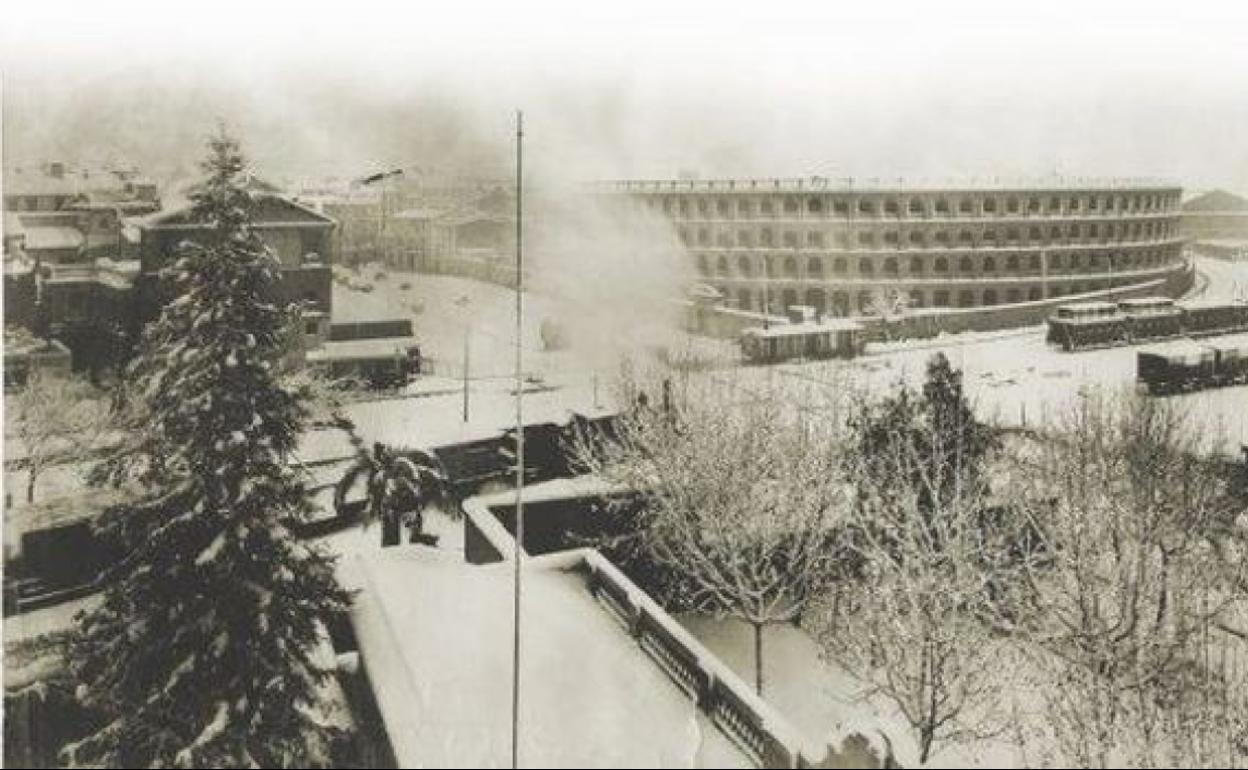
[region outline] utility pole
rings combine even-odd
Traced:
[[[512,694],[512,768],[519,768],[520,692],[522,566],[524,526],[523,495],[525,460],[524,446],[522,353],[523,305],[523,227],[522,204],[523,197],[522,166],[523,113],[517,110],[516,117],[516,242],[515,246],[516,278],[515,309],[516,316],[515,343],[516,433],[517,439],[515,489],[515,524],[513,557],[514,567],[513,592],[513,671]]]

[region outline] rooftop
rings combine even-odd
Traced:
[[[346,585],[361,589],[352,613],[362,659],[399,766],[504,767],[511,765],[512,568],[508,565],[474,566],[427,549],[394,548],[345,561],[341,568]],[[750,767],[752,763],[699,709],[592,595],[583,573],[532,561],[525,567],[520,754],[525,767]]]
[[[1153,178],[1110,178],[1064,177],[1012,178],[997,177],[946,179],[856,177],[836,178],[814,176],[793,178],[747,178],[691,180],[606,180],[590,183],[591,188],[599,192],[640,193],[721,192],[755,193],[764,192],[854,192],[861,193],[892,192],[1039,191],[1102,190],[1161,190],[1178,193],[1180,185],[1172,180]]]

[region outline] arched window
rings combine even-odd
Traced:
[[[737,234],[737,246],[743,248],[748,248],[752,247],[753,239],[750,231],[746,230],[739,230]]]
[[[727,258],[721,255],[718,259],[717,264],[717,274],[720,276],[725,276],[729,275],[729,266]]]
[[[710,273],[707,256],[704,254],[700,254],[697,259],[698,270],[701,275],[708,276]]]
[[[1006,302],[1009,304],[1014,304],[1021,301],[1021,294],[1019,289],[1015,288],[1012,288],[1006,291]]]
[[[983,259],[982,266],[982,272],[987,273],[994,273],[996,270],[996,265],[994,257],[988,256]]]
[[[973,262],[969,256],[963,256],[959,261],[959,271],[964,274],[969,274],[974,271]]]
[[[1017,271],[1019,268],[1019,258],[1017,254],[1011,254],[1007,257],[1005,266],[1008,271]]]
[[[787,310],[789,308],[798,304],[798,295],[796,290],[792,289],[784,289],[782,296],[783,303],[782,306],[783,310]]]
[[[859,260],[858,272],[863,275],[871,275],[874,273],[873,264],[869,258],[863,258]]]
[[[964,308],[973,306],[974,302],[973,293],[969,290],[961,290],[958,295],[958,307]]]
[[[771,229],[765,227],[760,230],[759,242],[762,247],[771,247],[773,244],[773,234]]]
[[[1014,197],[1010,197],[1007,201],[1007,213],[1018,213],[1020,208],[1020,204],[1018,199]]]
[[[716,212],[721,217],[727,217],[730,213],[728,200],[722,198],[717,200],[716,205]]]
[[[837,275],[844,275],[847,271],[847,260],[843,257],[837,257],[833,262],[833,272]]]
[[[823,203],[819,198],[815,197],[808,198],[807,208],[810,213],[817,214],[822,213],[823,209]]]
[[[995,213],[997,209],[996,199],[988,198],[982,202],[982,210],[986,213]]]
[[[1028,290],[1028,301],[1039,301],[1042,297],[1042,293],[1040,287],[1033,287]]]
[[[752,275],[752,264],[749,257],[742,255],[738,261],[738,268],[740,275],[747,278]]]
[[[915,256],[910,259],[909,266],[909,271],[911,274],[918,275],[923,273],[923,260],[919,257]]]
[[[827,313],[826,296],[824,290],[820,288],[811,288],[806,293],[806,304],[815,309],[817,313],[821,316]]]
[[[848,294],[842,291],[832,293],[832,309],[835,314],[842,317],[850,315],[850,302]]]
[[[909,291],[908,300],[909,307],[914,308],[920,308],[924,307],[924,296],[922,292],[916,289]]]
[[[970,230],[963,229],[959,234],[958,239],[960,244],[968,245],[973,242],[973,236]]]
[[[934,208],[937,214],[946,215],[949,213],[950,209],[948,201],[943,198],[939,198],[935,203]]]
[[[946,290],[939,290],[934,292],[933,296],[932,305],[935,307],[948,307],[950,304],[950,293]]]
[[[890,257],[884,260],[884,272],[890,275],[895,276],[899,273],[899,268],[897,259],[893,257]]]
[[[913,215],[921,215],[925,213],[925,208],[921,199],[917,198],[912,198],[909,203],[909,213]]]
[[[911,245],[917,246],[921,247],[924,243],[924,236],[922,232],[918,231],[911,231],[909,234],[909,241]]]
[[[743,216],[750,216],[752,209],[751,203],[747,200],[743,199],[738,202],[737,210],[739,214]]]
[[[897,215],[899,212],[899,205],[897,201],[893,199],[889,199],[885,201],[884,208],[885,213],[889,215]]]
[[[947,273],[949,268],[948,259],[943,256],[939,256],[934,261],[934,272],[941,273]]]
[[[747,289],[741,289],[738,293],[738,307],[743,310],[748,310],[752,309],[752,303],[751,292]]]
[[[798,269],[797,266],[797,260],[793,257],[790,256],[785,259],[784,266],[784,273],[786,277],[792,278],[797,276]]]
[[[809,260],[807,264],[807,273],[809,277],[816,278],[823,278],[823,264],[821,258],[815,257]]]
[[[1041,270],[1041,259],[1039,254],[1032,254],[1030,257],[1029,264],[1030,270],[1037,272]]]
[[[986,289],[983,293],[983,306],[992,306],[997,304],[997,294],[995,289]]]
[[[785,213],[797,213],[799,206],[797,199],[792,197],[786,197],[783,203],[783,209]]]

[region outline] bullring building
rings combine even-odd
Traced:
[[[1181,188],[1167,184],[1118,181],[1071,184],[919,187],[829,180],[818,178],[602,182],[597,192],[628,196],[642,206],[668,219],[691,256],[699,280],[714,287],[741,310],[781,312],[798,303],[841,316],[875,313],[881,301],[900,302],[910,308],[969,308],[1030,302],[1147,284],[1187,269],[1179,226]]]

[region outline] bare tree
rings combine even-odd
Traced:
[[[1230,737],[1229,725],[1244,725],[1244,701],[1230,697],[1235,671],[1215,663],[1244,648],[1243,640],[1224,630],[1247,609],[1244,504],[1229,494],[1226,469],[1209,458],[1198,431],[1171,402],[1139,397],[1119,398],[1085,393],[1059,430],[1014,452],[1013,499],[1028,512],[1047,558],[1028,565],[1023,630],[1037,667],[1054,683],[1045,696],[1052,743],[1060,753],[1059,760],[1090,766],[1241,763],[1248,755],[1245,742],[1221,741],[1222,751],[1209,752],[1214,732]]]
[[[676,406],[670,394],[653,400],[634,387],[625,386],[625,399],[638,406],[623,417],[614,438],[577,448],[582,465],[626,493],[616,510],[626,517],[625,534],[603,543],[633,571],[646,572],[642,580],[678,608],[729,615],[751,624],[754,633],[755,685],[760,694],[765,686],[763,631],[767,624],[793,622],[827,580],[835,553],[830,545],[835,526],[850,500],[839,480],[839,463],[810,423],[778,401],[752,399],[740,401],[734,393],[706,383],[686,386],[698,392]]]
[[[88,385],[68,378],[45,374],[34,368],[30,373],[27,382],[14,400],[16,433],[25,451],[27,472],[26,501],[33,504],[38,479],[49,467],[83,460],[98,448],[110,425],[108,407],[104,400],[94,397]]]

